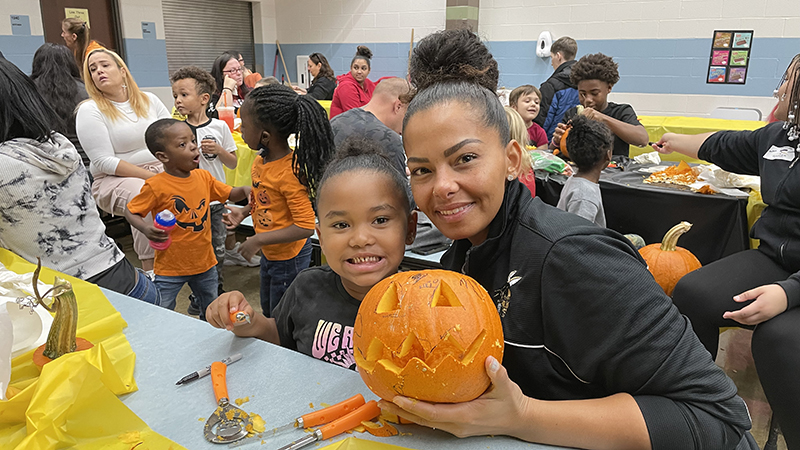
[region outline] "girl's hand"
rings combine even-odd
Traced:
[[[226,227],[231,230],[236,228],[242,221],[246,216],[242,210],[242,208],[232,207],[228,209],[229,212],[222,215],[222,220]]]
[[[261,246],[255,236],[249,236],[244,242],[240,244],[238,251],[246,260],[250,261],[260,249]]]
[[[380,407],[385,410],[424,426],[441,429],[459,437],[479,435],[514,435],[516,427],[529,427],[522,419],[524,412],[528,406],[529,398],[524,395],[518,385],[509,379],[506,369],[493,357],[488,357],[485,362],[485,367],[492,384],[485,394],[472,401],[456,404],[434,404],[397,396],[390,402],[384,400],[379,403]]]
[[[766,321],[786,311],[788,304],[786,294],[782,287],[776,284],[771,284],[758,287],[733,297],[734,301],[739,302],[754,300],[751,304],[737,311],[728,311],[723,314],[723,318],[734,320],[745,325],[756,325]]]
[[[226,74],[224,78],[223,87],[224,90],[226,88],[231,90],[232,92],[236,92],[238,85],[237,81],[230,77]]]
[[[242,311],[254,318],[254,311],[240,291],[233,291],[224,293],[216,299],[207,307],[206,313],[206,319],[208,323],[217,328],[233,330],[234,326],[230,319],[230,314],[237,311]],[[243,324],[239,326],[245,326],[248,324]]]
[[[567,125],[563,123],[559,123],[553,133],[552,144],[557,148],[559,147],[561,138],[566,130],[567,130]]]
[[[658,142],[652,143],[651,145],[654,150],[661,154],[669,154],[673,152],[670,145],[672,136],[673,138],[673,133],[665,133]]]
[[[217,155],[225,151],[215,140],[208,139],[201,141],[201,149],[202,153],[207,154]]]

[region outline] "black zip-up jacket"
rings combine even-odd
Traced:
[[[768,205],[752,228],[750,236],[760,240],[759,250],[781,265],[786,271],[794,273],[788,279],[777,283],[786,291],[789,308],[800,306],[800,162],[800,142],[788,140],[787,131],[783,129],[783,122],[776,122],[754,131],[731,131],[717,132],[707,139],[698,152],[698,158],[712,162],[728,172],[761,176],[761,194],[764,202]],[[766,154],[775,155],[779,149],[783,149],[782,159],[766,159]]]
[[[472,276],[492,295],[501,310],[508,307],[502,319],[505,344],[503,363],[509,374],[527,396],[545,400],[600,398],[622,392],[630,393],[639,405],[647,425],[653,449],[758,449],[749,433],[750,423],[748,412],[733,383],[712,360],[691,329],[688,319],[681,315],[651,276],[637,251],[619,234],[547,205],[535,198],[516,180],[507,184],[503,206],[490,225],[488,240],[473,248],[468,240],[457,240],[442,258],[443,267]]]
[[[543,127],[553,98],[556,92],[569,88],[578,88],[570,81],[571,67],[578,61],[574,60],[570,60],[563,63],[557,68],[551,76],[540,85],[540,91],[542,95],[540,106],[540,110],[534,122]]]

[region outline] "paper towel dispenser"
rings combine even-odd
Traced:
[[[543,31],[540,35],[538,39],[536,53],[537,57],[545,58],[550,57],[551,53],[552,39],[552,34],[548,31]]]

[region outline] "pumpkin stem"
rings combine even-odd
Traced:
[[[668,230],[663,239],[660,248],[663,251],[676,251],[677,241],[679,237],[691,229],[692,224],[686,221],[683,221],[678,224],[674,226],[669,230]]]

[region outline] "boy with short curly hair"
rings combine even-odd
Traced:
[[[217,180],[225,183],[226,179],[224,166],[234,170],[237,166],[236,145],[231,132],[224,121],[206,116],[207,106],[216,89],[215,79],[207,71],[195,66],[187,66],[177,70],[170,79],[177,112],[186,117],[185,121],[194,133],[201,152],[199,168],[206,170]],[[222,294],[222,269],[225,256],[225,242],[228,232],[222,221],[222,216],[225,211],[225,205],[214,201],[210,206],[211,214],[210,219],[214,252],[217,259],[218,285],[218,293]],[[200,312],[192,308],[195,304],[190,307],[191,312]]]
[[[648,136],[645,129],[638,120],[636,113],[630,105],[608,102],[607,97],[620,78],[617,65],[612,58],[601,53],[583,56],[571,69],[571,80],[578,87],[579,99],[583,109],[579,114],[578,107],[568,110],[554,132],[551,147],[554,148],[558,146],[569,121],[578,114],[605,124],[615,136],[612,154],[629,156],[629,145],[645,146],[648,142]]]

